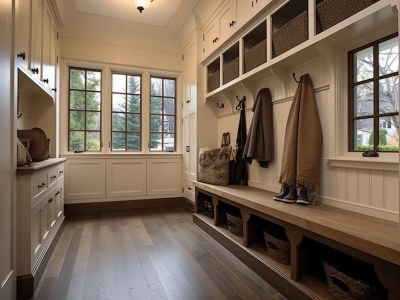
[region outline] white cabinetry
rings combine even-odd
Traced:
[[[236,23],[236,1],[232,0],[225,0],[221,5],[217,11],[205,25],[202,33],[203,45],[202,50],[203,58],[207,57],[210,54],[216,49],[225,41],[235,32],[237,28]]]
[[[273,2],[272,0],[236,0],[237,10],[237,19],[238,27],[240,27],[244,25],[252,18],[264,8]]]
[[[182,170],[181,159],[158,158],[159,159],[147,159],[147,195],[151,196],[160,195],[176,195],[182,193],[182,179],[181,172]]]
[[[195,196],[193,183],[196,179],[197,169],[197,158],[196,135],[196,113],[197,112],[193,111],[183,116],[183,174],[183,182],[184,194],[186,198],[194,202],[194,196]]]
[[[183,54],[183,64],[184,64],[182,77],[183,79],[183,96],[184,94],[183,103],[183,114],[196,108],[197,102],[197,91],[196,74],[197,70],[196,65],[197,65],[196,50],[196,43],[195,37],[190,39],[189,43],[187,45],[184,49]]]
[[[50,96],[53,98],[56,90],[56,75],[58,44],[58,31],[57,24],[50,5],[47,0],[16,0],[15,18],[16,20],[16,32],[15,36],[17,65],[20,69]]]
[[[17,169],[17,259],[17,278],[20,286],[26,287],[18,290],[18,296],[22,297],[32,295],[43,271],[46,263],[50,255],[48,251],[60,228],[64,219],[64,163],[65,159],[50,159],[43,162],[35,163],[31,166],[22,167]]]

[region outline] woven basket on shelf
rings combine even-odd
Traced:
[[[318,15],[321,22],[322,29],[325,30],[331,27],[353,15],[373,4],[377,0],[324,0],[316,5]]]
[[[227,213],[227,222],[228,228],[230,232],[236,235],[241,236],[243,235],[243,221],[241,217],[235,216],[229,213]]]
[[[238,78],[239,74],[239,59],[238,57],[223,65],[223,82],[224,84],[233,80],[234,79]]]
[[[290,263],[290,243],[287,241],[280,239],[277,238],[265,231],[263,231],[264,238],[266,243],[267,251],[268,255],[273,259],[283,264],[289,265]]]
[[[272,37],[273,45],[275,52],[275,56],[279,55],[300,44],[308,39],[308,11],[306,10],[288,22],[272,33]]]
[[[328,292],[336,299],[344,300],[357,299],[364,300],[375,299],[379,298],[378,293],[378,289],[365,282],[353,278],[349,276],[338,270],[331,265],[324,261],[322,261],[323,266],[326,275],[328,288]]]
[[[244,71],[247,72],[259,66],[267,61],[267,59],[266,40],[265,39],[260,42],[248,50],[244,53]]]
[[[207,79],[207,92],[210,92],[216,89],[220,86],[220,71],[218,70],[210,74],[209,75]]]

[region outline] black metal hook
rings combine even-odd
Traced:
[[[296,75],[293,71],[292,75],[294,80],[298,83],[301,83],[299,82],[301,81],[297,80]]]
[[[224,108],[224,103],[219,104],[217,101],[217,107],[221,109]]]
[[[240,100],[238,96],[236,96],[237,99],[239,103],[237,104],[236,109],[236,110],[240,110],[242,107],[242,103],[246,101],[246,96],[243,96],[242,100],[241,98]]]

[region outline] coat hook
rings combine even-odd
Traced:
[[[300,83],[300,81],[296,79],[296,75],[293,71],[292,75],[294,79],[297,83]]]
[[[17,116],[18,120],[21,116],[22,118],[22,113],[18,113]]]
[[[219,104],[217,101],[217,107],[221,109],[222,108],[224,108],[224,103]]]
[[[236,97],[239,102],[236,107],[236,110],[240,110],[242,106],[242,103],[246,101],[246,96],[243,96],[242,100],[241,98],[240,100],[238,96],[236,96]]]

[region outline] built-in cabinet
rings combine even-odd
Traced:
[[[35,163],[29,166],[19,167],[17,170],[17,238],[17,266],[18,296],[28,296],[32,295],[39,281],[50,254],[49,250],[64,220],[64,165],[65,159],[49,159],[45,161]]]
[[[16,27],[15,44],[17,65],[22,72],[31,79],[51,97],[54,98],[57,86],[56,72],[58,61],[58,26],[51,7],[47,0],[17,0],[15,5]]]
[[[66,203],[121,201],[137,199],[147,199],[169,197],[180,197],[182,193],[182,160],[181,155],[170,155],[169,157],[155,156],[129,157],[103,157],[99,158],[93,157],[68,157],[65,169],[65,197]]]

